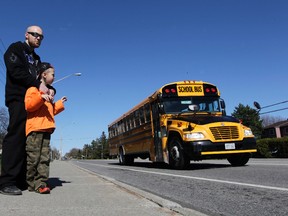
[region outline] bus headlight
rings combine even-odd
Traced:
[[[244,129],[244,136],[253,136],[253,134],[251,130],[252,129]]]
[[[203,133],[199,132],[195,132],[195,133],[184,134],[184,139],[188,140],[193,139],[203,139],[204,137]]]

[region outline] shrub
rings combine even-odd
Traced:
[[[269,138],[261,139],[257,140],[257,144],[256,145],[257,149],[257,153],[253,155],[256,157],[262,157],[269,158],[273,157],[282,158],[288,158],[288,137],[284,137],[282,138]]]

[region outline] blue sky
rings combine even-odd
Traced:
[[[56,117],[57,128],[52,136],[51,145],[60,149],[62,137],[63,153],[67,152],[74,147],[81,148],[100,136],[103,130],[107,133],[107,125],[165,84],[171,82],[182,80],[200,80],[210,82],[218,86],[227,105],[227,114],[231,114],[239,103],[252,107],[255,100],[264,106],[288,100],[287,96],[288,74],[288,1],[282,0],[135,0],[73,0],[68,2],[59,0],[41,1],[27,1],[15,0],[1,2],[0,13],[1,26],[0,37],[0,52],[2,56],[5,50],[13,41],[23,41],[26,27],[30,25],[38,25],[42,27],[45,37],[40,48],[36,50],[43,61],[51,62],[56,68],[55,74],[57,79],[73,73],[83,73],[80,77],[70,77],[54,85],[57,90],[56,100],[64,95],[68,97],[65,111]],[[2,57],[0,61],[0,107],[4,107],[5,66]],[[288,110],[268,114],[272,116],[288,118]],[[288,107],[287,103],[270,108],[279,109]]]

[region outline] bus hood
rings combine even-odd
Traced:
[[[171,120],[178,120],[185,121],[196,124],[201,125],[210,124],[208,123],[223,122],[233,122],[237,123],[241,122],[237,119],[231,116],[214,116],[200,115],[197,115],[193,116],[186,116],[172,117]]]

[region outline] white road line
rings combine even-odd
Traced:
[[[213,182],[229,184],[233,185],[237,185],[251,187],[267,189],[273,190],[284,191],[288,191],[288,188],[277,187],[271,186],[260,185],[245,183],[228,181],[215,179],[199,177],[188,176],[182,175],[173,174],[165,173],[150,171],[140,170],[129,168],[124,167],[120,167],[104,165],[88,163],[77,161],[80,163],[103,167],[116,169],[127,170],[136,172],[147,173],[151,174],[167,176],[184,178],[189,179],[190,179]]]
[[[271,163],[267,163],[263,162],[265,163],[257,162],[249,162],[248,165],[257,165],[272,166],[288,166],[288,164],[278,164],[274,163],[276,164]]]

